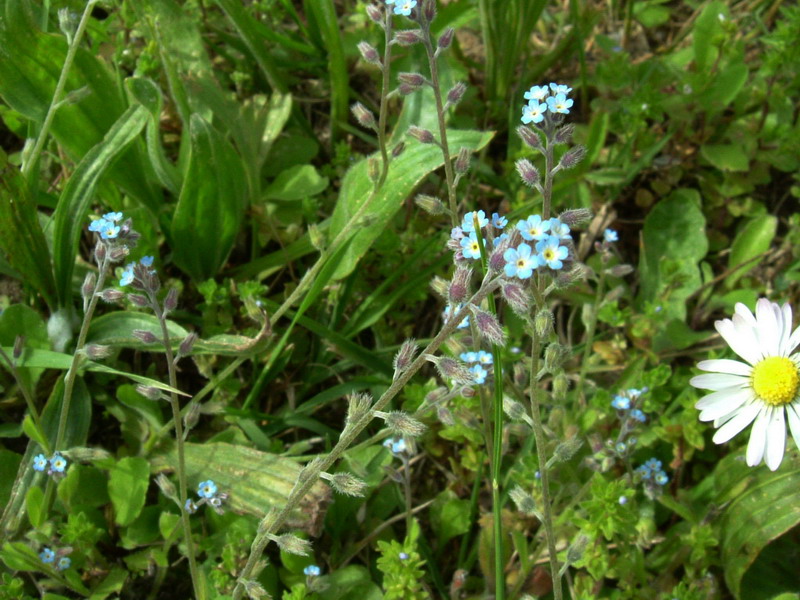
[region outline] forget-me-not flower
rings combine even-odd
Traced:
[[[558,84],[551,82],[549,85],[550,89],[554,95],[563,94],[565,95],[572,91],[572,89],[566,85],[562,84]]]
[[[123,212],[110,212],[103,215],[103,219],[112,223],[116,223],[122,220],[123,216]]]
[[[217,487],[215,483],[211,480],[201,482],[198,486],[198,490],[197,492],[200,497],[203,498],[209,499],[216,495],[217,491]]]
[[[521,120],[523,124],[538,123],[542,122],[544,119],[544,114],[548,108],[548,104],[534,102],[531,104],[527,104],[522,107],[522,115]]]
[[[477,352],[477,362],[478,362],[484,365],[489,365],[493,364],[493,356],[491,353],[481,350]]]
[[[644,413],[639,409],[633,409],[630,413],[630,417],[637,421],[641,422],[642,423],[646,422],[646,417]]]
[[[476,215],[477,215],[478,224],[481,229],[488,225],[489,221],[486,217],[485,212],[481,210],[469,212],[464,215],[461,228],[464,233],[475,232],[474,224]]]
[[[508,239],[509,235],[506,233],[504,233],[499,236],[494,238],[493,242],[493,246],[496,248],[503,240]]]
[[[506,262],[504,269],[506,277],[517,277],[520,279],[527,279],[531,277],[533,272],[538,266],[538,261],[536,257],[532,255],[532,250],[531,246],[525,243],[521,243],[516,249],[510,248],[504,252],[503,257]]]
[[[133,282],[134,278],[134,263],[129,263],[124,269],[121,277],[119,283],[120,287],[124,287],[128,285]]]
[[[50,460],[50,469],[54,472],[63,473],[67,465],[67,461],[60,453],[56,452]]]
[[[151,267],[154,261],[154,257],[152,256],[145,256],[140,259],[140,263],[144,266],[149,268],[150,267]]]
[[[43,472],[47,467],[48,461],[44,454],[38,454],[33,460],[33,470]]]
[[[567,99],[565,94],[561,93],[547,98],[547,106],[551,113],[569,114],[569,109],[573,106],[574,102],[572,99]]]
[[[400,437],[396,438],[392,437],[385,440],[384,439],[383,446],[390,450],[393,454],[398,455],[406,451],[407,448],[406,443],[404,438]]]
[[[541,215],[530,215],[528,218],[517,223],[516,227],[520,232],[523,238],[528,241],[545,239],[550,226],[550,221],[542,221]]]
[[[549,237],[540,241],[536,245],[536,250],[538,254],[539,262],[541,266],[547,266],[552,269],[557,270],[563,267],[563,260],[567,258],[568,254],[568,250],[565,246],[560,246],[560,241],[558,237],[554,236]]]
[[[406,16],[410,16],[412,10],[417,4],[417,0],[404,0],[406,1],[396,3],[394,7],[394,14]]]
[[[604,241],[608,243],[618,242],[618,235],[616,231],[612,229],[608,228],[604,230]]]
[[[43,563],[52,563],[55,559],[55,552],[51,549],[46,547],[40,552],[39,557]]]
[[[319,566],[311,564],[305,567],[303,571],[305,575],[312,577],[320,576],[321,570]]]
[[[659,471],[655,474],[654,479],[655,483],[662,486],[666,485],[669,481],[668,475],[663,471]]]
[[[184,507],[187,513],[192,514],[196,512],[198,508],[197,504],[190,498],[187,498]]]
[[[478,352],[468,351],[470,352],[464,352],[459,355],[459,358],[464,362],[468,364],[478,362]]]
[[[611,402],[612,407],[618,410],[626,410],[630,408],[630,400],[628,397],[617,395]]]
[[[543,102],[549,93],[547,86],[532,86],[524,95],[524,99],[531,101],[535,101],[539,103]]]
[[[443,318],[445,322],[449,321],[450,316],[460,311],[464,304],[459,304],[454,311],[452,306],[448,305],[445,309],[443,313]],[[465,316],[456,328],[461,329],[469,327],[469,316]]]
[[[99,233],[107,227],[109,222],[105,219],[99,218],[92,221],[88,227],[89,232],[90,231]]]
[[[59,559],[56,564],[56,569],[60,571],[66,570],[70,567],[71,563],[71,558],[64,556]]]
[[[499,213],[492,213],[492,224],[495,228],[503,230],[507,226],[508,222],[507,218],[503,216],[499,215]]]
[[[557,237],[561,240],[571,239],[570,231],[570,227],[565,223],[561,222],[559,218],[552,218],[549,220],[550,226],[550,234]]]
[[[486,380],[488,373],[480,364],[476,364],[469,369],[473,376],[476,384],[484,384]]]
[[[462,239],[460,243],[462,248],[462,253],[465,258],[480,259],[481,255],[479,242],[474,231],[469,234],[469,236]]]

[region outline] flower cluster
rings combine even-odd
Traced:
[[[642,480],[646,482],[651,482],[658,486],[665,486],[669,481],[669,477],[662,468],[662,462],[655,458],[651,458],[635,469],[636,473],[641,476]]]
[[[188,513],[192,514],[197,511],[199,507],[206,503],[210,506],[219,514],[223,514],[222,503],[228,499],[229,495],[227,492],[219,492],[216,484],[211,480],[207,480],[199,483],[197,493],[201,500],[196,502],[191,499],[186,499],[185,508]]]
[[[556,114],[569,114],[574,101],[567,96],[573,89],[563,84],[550,83],[549,86],[532,86],[523,96],[529,102],[523,106],[521,119],[524,124],[537,124],[543,122],[547,113]]]
[[[469,370],[473,375],[476,384],[484,384],[488,375],[487,368],[491,368],[493,361],[493,355],[483,350],[475,351],[460,353],[460,359],[465,363],[470,365]]]
[[[397,456],[401,455],[407,451],[407,445],[405,439],[402,437],[390,437],[383,441],[383,446],[390,450],[393,454]]]
[[[648,390],[646,387],[640,390],[632,388],[615,395],[610,404],[614,408],[618,411],[618,417],[624,421],[631,421],[641,423],[645,423],[647,419],[644,413],[638,408],[634,406],[642,394]]]
[[[121,212],[111,212],[106,214],[101,218],[93,220],[88,229],[93,232],[98,233],[102,240],[117,239],[121,231],[121,226],[117,224],[122,221],[123,215]]]
[[[561,269],[569,255],[569,249],[565,244],[567,240],[571,240],[570,227],[557,218],[552,218],[545,221],[539,214],[531,215],[517,223],[516,229],[525,241],[521,243],[515,248],[507,248],[502,256],[505,262],[504,273],[509,278],[529,279],[537,268],[547,267],[553,270]]]
[[[68,569],[71,565],[71,559],[64,554],[69,552],[72,550],[66,549],[55,551],[46,546],[39,554],[39,557],[42,562],[46,564],[53,564],[56,570],[61,571]]]
[[[416,7],[417,3],[417,0],[386,0],[386,5],[393,6],[394,14],[397,15],[410,16],[412,9]]]
[[[39,454],[33,458],[33,469],[36,471],[43,472],[46,470],[47,474],[51,476],[63,476],[68,463],[66,459],[59,452],[55,452],[53,456],[48,458],[43,454]]]
[[[133,262],[126,265],[122,273],[119,284],[122,288],[138,280],[142,284],[146,283],[145,280],[151,278],[156,274],[155,270],[151,270],[154,260],[154,256],[145,256],[139,261],[137,269],[137,263]]]

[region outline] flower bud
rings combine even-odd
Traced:
[[[577,209],[570,209],[561,213],[558,218],[563,223],[567,225],[571,228],[584,224],[591,220],[592,216],[591,210],[583,208]]]
[[[481,336],[491,343],[501,346],[505,346],[505,333],[496,316],[490,313],[473,306],[473,312],[475,316],[475,321],[477,329]]]
[[[425,432],[426,426],[422,423],[408,414],[402,411],[394,411],[388,412],[374,411],[375,416],[384,419],[386,425],[395,435],[399,435],[405,437],[417,437]]]
[[[522,125],[517,128],[517,133],[526,145],[530,148],[539,151],[543,151],[544,149],[541,139],[536,131],[525,125]]]
[[[417,205],[428,213],[435,216],[443,214],[445,211],[444,203],[438,198],[422,194],[418,194],[415,198],[415,202]]]
[[[449,294],[449,283],[445,280],[439,276],[435,276],[432,280],[430,285],[434,292],[438,295],[444,299],[448,298]]]
[[[527,415],[525,409],[522,404],[504,395],[503,400],[503,409],[510,419],[514,421],[522,421]]]
[[[500,272],[504,269],[506,262],[503,255],[508,246],[504,239],[495,249],[489,258],[488,265],[490,270],[494,272]]]
[[[394,369],[395,377],[406,370],[414,359],[415,355],[418,350],[418,346],[414,339],[408,339],[404,341],[394,359]]]
[[[423,0],[422,5],[422,9],[425,20],[429,23],[435,19],[436,15],[436,0]]]
[[[135,387],[135,389],[139,394],[152,401],[159,400],[162,396],[161,390],[156,387],[140,384]]]
[[[540,177],[538,169],[527,159],[518,159],[515,164],[517,171],[525,185],[529,187],[534,187],[539,183]]]
[[[409,46],[421,42],[423,38],[422,30],[416,29],[414,30],[401,30],[396,32],[393,41],[394,42],[402,46]]]
[[[554,399],[559,402],[563,402],[565,400],[569,385],[568,379],[564,373],[559,373],[553,380],[552,388]]]
[[[124,297],[124,292],[112,288],[108,288],[99,293],[99,297],[105,302],[110,303],[118,302],[120,300]]]
[[[276,535],[272,534],[268,534],[268,538],[277,544],[281,550],[288,553],[303,556],[308,556],[312,549],[310,542],[291,534]]]
[[[189,355],[192,351],[194,345],[198,338],[198,335],[194,332],[192,332],[186,336],[179,346],[178,351],[177,357],[184,357]]]
[[[332,474],[321,472],[320,476],[330,482],[334,490],[342,494],[357,497],[363,497],[366,489],[367,485],[364,481],[347,472],[343,472]]]
[[[418,140],[419,142],[424,144],[433,143],[435,139],[432,132],[428,130],[415,126],[410,126],[407,133],[411,136]]]
[[[502,295],[514,312],[519,315],[525,317],[530,314],[531,304],[530,298],[527,292],[519,285],[515,283],[507,283],[502,286]]]
[[[559,167],[563,169],[569,169],[575,167],[582,161],[586,154],[586,148],[580,145],[572,148],[563,155],[559,163]]]
[[[437,409],[437,418],[443,425],[447,426],[451,426],[455,425],[455,420],[453,416],[451,411],[447,408],[443,406],[439,406]],[[471,390],[473,388],[467,388]]]
[[[588,536],[580,534],[570,546],[567,551],[566,564],[573,564],[581,560],[584,554],[584,552],[590,540]],[[626,503],[621,501],[625,496],[620,497],[620,504],[624,504]]]
[[[179,291],[175,288],[170,288],[165,298],[164,303],[164,309],[168,312],[174,311],[177,306],[178,296]]]
[[[465,300],[469,291],[469,285],[472,274],[472,269],[460,266],[457,267],[449,288],[449,298],[452,303],[457,304]]]
[[[101,360],[107,358],[111,355],[113,351],[109,346],[96,344],[88,344],[85,348],[86,356],[91,360]]]
[[[312,223],[308,228],[309,237],[312,245],[316,250],[321,251],[325,249],[325,236],[320,230],[316,223]]]
[[[248,596],[249,600],[261,600],[265,598],[269,599],[270,595],[258,581],[247,579],[240,579],[244,588],[245,592]]]
[[[402,72],[398,75],[398,79],[401,83],[405,83],[415,88],[418,88],[424,85],[425,81],[424,77],[420,73]]]
[[[454,36],[454,30],[452,27],[448,27],[440,36],[437,42],[438,48],[441,50],[445,50],[451,46]]]
[[[357,102],[352,105],[351,110],[358,123],[365,128],[374,129],[376,128],[376,121],[373,113],[360,102]]]
[[[379,66],[381,66],[381,61],[380,56],[377,50],[371,45],[367,41],[363,41],[358,44],[358,48],[362,56],[366,62]]]
[[[462,99],[467,89],[466,85],[462,82],[457,82],[449,91],[447,95],[447,102],[452,106],[458,104]]]
[[[406,142],[402,141],[395,145],[391,152],[392,158],[396,158],[400,156],[403,152],[405,148],[405,143]]]
[[[456,173],[460,175],[466,174],[469,170],[470,164],[470,157],[471,153],[469,148],[461,147],[454,163],[454,168]]]
[[[574,132],[574,124],[567,124],[559,128],[558,128],[555,134],[555,144],[565,144],[569,143],[571,139]]]
[[[544,368],[549,371],[553,372],[560,368],[568,353],[565,347],[557,343],[552,343],[547,346],[544,355]]]
[[[402,83],[397,87],[397,92],[402,96],[407,96],[419,90],[419,88],[406,83]]]
[[[128,247],[123,245],[124,246],[116,246],[110,249],[109,257],[113,262],[117,262],[122,260],[129,255],[129,251]]]
[[[385,28],[382,12],[378,6],[371,4],[367,4],[366,10],[368,17],[375,23]]]
[[[87,462],[91,462],[108,459],[112,455],[107,451],[100,448],[78,447],[73,447],[67,451],[63,451],[62,454],[74,462],[79,462],[83,463]]]
[[[188,433],[189,431],[195,427],[199,419],[199,415],[201,414],[201,407],[199,403],[192,401],[183,419],[184,429],[184,438]]]
[[[471,385],[467,385],[460,390],[460,394],[465,398],[471,398],[475,397],[477,393],[475,389]],[[474,384],[474,377],[471,383]]]
[[[155,335],[151,332],[147,330],[134,329],[132,332],[133,336],[141,341],[146,344],[150,344],[154,343],[158,341]]]
[[[431,355],[424,355],[428,361],[433,362],[441,376],[445,379],[450,379],[458,383],[465,384],[471,384],[475,381],[473,375],[465,365],[461,362],[449,357],[438,357]]]
[[[357,393],[348,395],[348,408],[346,420],[346,424],[349,425],[362,417],[370,410],[372,403],[372,397],[366,393]]]
[[[559,443],[555,450],[553,455],[548,462],[548,468],[557,463],[568,461],[579,451],[584,442],[575,436],[563,442]]]
[[[586,278],[588,271],[587,267],[580,263],[574,263],[573,267],[568,271],[561,270],[555,279],[554,283],[558,289],[565,289]]]
[[[511,490],[509,494],[516,505],[519,511],[529,516],[536,516],[537,514],[536,503],[533,497],[519,486],[516,486]]]
[[[146,297],[142,295],[138,294],[128,294],[127,299],[133,304],[138,307],[144,307],[148,306],[148,301]]]
[[[606,273],[615,277],[623,277],[633,272],[634,268],[630,265],[626,264],[620,264],[610,268],[606,270]]]
[[[170,499],[179,504],[178,495],[175,486],[164,473],[160,473],[156,478],[156,483],[157,485],[165,496]]]
[[[103,240],[98,240],[95,246],[94,252],[95,260],[96,264],[101,265],[105,259],[107,252],[107,247]]]
[[[23,352],[24,348],[25,340],[25,336],[21,335],[16,335],[14,343],[12,353],[12,357],[14,361],[18,360],[21,356]]]
[[[541,309],[537,314],[535,318],[534,323],[537,333],[540,338],[547,338],[553,331],[554,320],[553,313],[547,309]]]
[[[96,281],[96,277],[94,273],[90,271],[86,275],[83,283],[81,289],[82,298],[86,301],[91,298],[94,292]]]

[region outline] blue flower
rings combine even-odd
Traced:
[[[405,452],[407,448],[406,443],[404,438],[400,437],[396,438],[392,437],[385,440],[384,439],[383,446],[390,450],[393,454],[397,455]]]
[[[640,390],[635,388],[631,388],[626,391],[626,393],[629,397],[633,398],[637,398],[649,388],[644,387],[646,388],[644,388]]]
[[[549,85],[550,89],[554,95],[562,94],[565,95],[572,91],[572,89],[566,85],[553,83],[551,82]]]
[[[503,230],[507,226],[508,222],[507,218],[503,216],[499,215],[499,213],[492,213],[492,224],[495,228]]]
[[[50,469],[54,472],[63,473],[67,465],[67,461],[60,453],[56,452],[50,460]]]
[[[549,220],[550,224],[550,232],[552,236],[556,236],[561,240],[571,239],[570,231],[570,227],[565,223],[561,222],[559,218],[552,218]]]
[[[55,558],[55,552],[49,548],[46,547],[40,552],[39,557],[43,563],[50,563],[54,562]]]
[[[112,239],[117,238],[120,231],[120,227],[113,224],[114,222],[104,221],[104,226],[100,233],[102,239]]]
[[[47,468],[48,461],[44,454],[38,454],[33,460],[33,470],[42,472]]]
[[[484,384],[486,380],[488,373],[480,364],[472,365],[469,370],[473,374],[474,380],[476,384]]]
[[[311,564],[305,567],[303,571],[305,575],[312,577],[320,576],[321,570],[319,566]]]
[[[133,282],[134,278],[134,263],[129,263],[124,269],[121,277],[119,283],[119,285],[123,287],[128,285]]]
[[[659,471],[655,474],[654,479],[655,483],[661,486],[665,485],[669,482],[669,478],[667,474],[663,471]]]
[[[92,221],[88,227],[88,230],[94,232],[100,232],[105,229],[109,225],[108,221],[102,218],[99,218]]]
[[[481,255],[480,250],[480,246],[475,232],[473,230],[468,237],[463,238],[460,242],[464,258],[480,259]]]
[[[532,250],[531,246],[525,243],[521,243],[516,249],[510,248],[504,252],[503,257],[506,262],[504,269],[506,277],[517,277],[521,279],[527,279],[531,277],[533,272],[538,266],[538,261],[535,256],[531,256]]]
[[[616,231],[612,229],[608,228],[604,230],[604,241],[608,243],[618,242],[618,235]]]
[[[496,248],[503,240],[508,239],[509,235],[506,233],[504,233],[499,236],[494,238],[493,242],[493,246]]]
[[[104,215],[103,214],[103,219],[113,223],[116,223],[122,220],[123,216],[123,212],[110,212]]]
[[[627,449],[626,443],[622,442],[618,442],[615,447],[616,450],[618,454],[624,454]]]
[[[538,123],[542,122],[544,119],[544,114],[548,108],[548,104],[534,102],[527,104],[522,107],[522,115],[521,120],[523,124]]]
[[[417,0],[405,0],[400,3],[399,4],[400,0],[396,0],[398,1],[394,8],[394,14],[406,16],[410,16],[412,10],[417,4]]]
[[[481,350],[477,352],[477,362],[484,365],[489,365],[493,364],[493,356],[491,353]]]
[[[207,480],[199,484],[197,494],[202,498],[210,499],[216,495],[217,491],[217,487],[215,483],[211,480]]]
[[[149,268],[150,267],[151,267],[154,261],[154,257],[152,256],[145,256],[140,259],[140,263],[144,266]]]
[[[406,560],[410,557],[409,556],[408,554],[404,552],[400,552],[397,557],[401,560]]]
[[[464,352],[459,355],[459,358],[464,362],[469,364],[474,363],[478,361],[478,352]]]
[[[537,214],[538,215],[531,215],[525,220],[518,222],[516,227],[520,232],[523,238],[528,241],[545,239],[551,223],[548,221],[543,222],[541,216]]]
[[[647,480],[651,479],[652,473],[650,469],[645,463],[635,469],[635,472],[641,475],[642,479]]]
[[[450,238],[457,241],[462,239],[464,237],[464,233],[461,227],[455,227],[451,229],[451,231]]]
[[[646,417],[643,412],[639,409],[633,409],[630,413],[630,417],[637,421],[641,422],[642,423],[646,422]]]
[[[196,512],[198,508],[196,504],[192,499],[188,498],[185,503],[184,507],[186,511],[190,514],[192,514]]]
[[[547,98],[547,108],[553,113],[569,114],[569,109],[573,106],[574,102],[572,99],[567,99],[564,93],[558,93],[555,97],[551,96]]]
[[[545,100],[549,93],[547,86],[532,86],[524,95],[524,99],[531,101],[541,102]]]
[[[565,246],[560,246],[560,241],[558,237],[554,236],[549,236],[548,238],[540,241],[536,244],[536,249],[538,253],[539,262],[541,266],[547,266],[552,269],[557,270],[563,267],[563,260],[567,258],[568,254],[568,250]]]
[[[477,218],[481,229],[488,225],[489,221],[486,217],[483,209],[476,212],[469,212],[464,215],[461,228],[464,233],[475,232],[474,225],[475,216],[477,213]]]
[[[56,568],[59,572],[67,569],[71,566],[71,558],[64,556],[57,561]]]
[[[626,496],[620,496],[618,500],[619,505],[623,505],[627,504],[628,500]]]
[[[626,410],[630,408],[630,400],[628,397],[617,395],[611,402],[612,407],[618,410]]]
[[[656,472],[662,469],[662,462],[655,458],[651,458],[644,463],[647,468],[653,472]]]
[[[443,318],[446,324],[449,319],[451,315],[456,313],[460,311],[464,304],[459,304],[454,311],[452,306],[448,305],[443,312]],[[466,316],[457,327],[459,329],[463,329],[469,327],[469,316]]]

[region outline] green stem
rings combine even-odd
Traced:
[[[28,181],[30,188],[31,179],[38,171],[38,162],[48,136],[49,131],[56,113],[60,105],[66,84],[67,78],[85,30],[94,5],[98,0],[88,0],[77,29],[69,45],[62,69],[47,112],[33,149],[22,168],[22,173]]]
[[[35,428],[41,440],[47,441],[41,425],[40,418],[33,399],[22,379],[14,361],[8,355],[2,347],[0,347],[0,355],[6,362],[10,371],[18,386],[25,400]],[[45,453],[50,454],[50,448],[44,448]]]
[[[352,444],[374,418],[374,412],[383,410],[427,361],[425,356],[436,351],[455,330],[457,326],[469,312],[469,304],[479,303],[499,286],[499,280],[492,280],[484,285],[444,326],[418,357],[409,365],[408,369],[398,376],[374,405],[372,410],[354,420],[344,431],[335,447],[323,459],[309,464],[303,471],[283,507],[278,511],[268,513],[259,525],[258,533],[251,546],[251,551],[246,564],[241,573],[233,594],[233,600],[239,600],[244,592],[244,582],[254,576],[264,550],[270,541],[268,536],[276,533],[289,517],[299,502],[317,481],[321,472],[328,470]]]
[[[190,571],[195,597],[200,600],[204,600],[205,594],[205,588],[201,585],[195,555],[195,550],[192,538],[190,516],[186,509],[187,491],[183,428],[180,405],[177,393],[173,391],[170,394],[170,403],[175,431],[178,459],[178,468],[177,472],[179,487],[179,497],[182,522],[186,544]],[[165,351],[170,385],[173,390],[177,388],[177,379],[176,368],[165,315],[153,291],[147,290],[151,306],[160,324]]]

